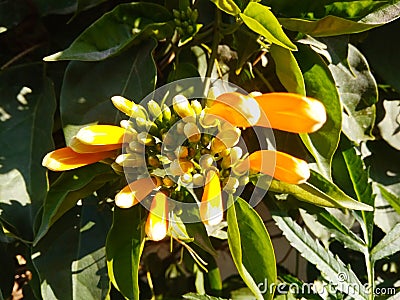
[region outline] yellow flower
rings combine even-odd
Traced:
[[[152,201],[150,209],[145,226],[145,232],[149,239],[155,241],[159,241],[163,239],[166,235],[168,231],[168,207],[167,196],[162,192],[157,192]]]
[[[65,147],[53,151],[49,153],[43,158],[42,165],[47,168],[53,171],[64,171],[74,169],[100,161],[106,158],[115,156],[116,152],[114,151],[108,151],[89,153],[76,153],[73,149],[69,147]]]
[[[206,177],[206,183],[202,197],[200,205],[200,216],[203,223],[207,225],[217,225],[222,221],[223,217],[223,207],[220,180],[217,172],[213,170],[208,170]]]
[[[123,208],[129,208],[137,204],[141,201],[147,196],[151,193],[151,191],[157,187],[157,182],[154,178],[146,177],[147,178],[142,178],[135,181],[124,187],[115,197],[115,202],[118,207]]]

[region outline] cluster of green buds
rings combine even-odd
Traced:
[[[199,100],[195,99],[190,101],[183,95],[176,95],[172,101],[172,110],[165,104],[160,104],[153,100],[147,102],[147,108],[119,96],[113,97],[112,100],[115,106],[129,116],[131,120],[123,120],[120,125],[129,132],[124,143],[123,153],[118,156],[112,166],[116,172],[124,172],[130,182],[129,173],[137,178],[151,176],[159,187],[169,196],[175,199],[183,199],[180,186],[192,188],[203,187],[206,183],[207,174],[211,169],[218,177],[224,190],[229,193],[234,193],[240,185],[245,185],[248,181],[247,168],[244,164],[242,147],[237,146],[241,136],[241,130],[227,122],[206,113]]]
[[[198,13],[197,9],[193,9],[189,6],[186,6],[188,7],[184,10],[179,11],[175,9],[173,9],[174,20],[176,27],[177,31],[181,36],[190,35],[194,33],[196,29],[196,25],[198,17]]]

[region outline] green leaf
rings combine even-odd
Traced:
[[[330,38],[324,40],[327,45],[332,60],[328,66],[331,71],[338,89],[342,104],[344,109],[343,118],[343,131],[349,139],[359,144],[361,141],[365,141],[373,139],[372,132],[375,120],[375,104],[378,99],[377,85],[366,60],[359,50],[350,44],[349,45],[347,40]],[[345,48],[344,54],[340,49]]]
[[[349,19],[357,19],[363,17],[369,13],[374,11],[378,8],[388,3],[387,1],[360,0],[362,1],[351,1],[335,2],[325,5],[325,15],[333,15]]]
[[[184,295],[183,294],[183,299],[194,300],[227,300],[227,299],[205,295],[201,295],[193,293],[189,293]]]
[[[115,172],[107,165],[99,163],[95,164],[69,171],[63,172],[50,188],[44,203],[41,224],[39,229],[35,238],[34,244],[38,243],[40,239],[44,236],[51,226],[64,214],[69,210],[74,207],[79,200],[90,195],[106,183],[116,177]]]
[[[44,75],[43,64],[39,63],[10,68],[0,72],[0,196],[0,218],[17,237],[31,241],[33,237],[33,225],[35,216],[45,198],[48,186],[46,173],[46,169],[41,166],[41,162],[46,153],[52,150],[53,146],[52,136],[53,118],[55,110],[55,99],[53,83]]]
[[[353,187],[359,201],[371,206],[374,207],[374,203],[375,195],[373,195],[372,186],[369,180],[369,176],[368,172],[365,168],[363,161],[360,156],[357,155],[354,148],[350,148],[342,152],[351,180]],[[364,237],[368,247],[371,247],[373,241],[374,213],[373,211],[362,211],[361,213],[364,223],[362,227],[364,232]]]
[[[245,24],[252,30],[257,33],[261,35],[265,38],[271,43],[276,44],[287,49],[292,50],[297,50],[297,48],[286,35],[282,29],[280,24],[273,13],[271,12],[269,7],[260,4],[255,2],[250,2],[244,11],[240,16]]]
[[[45,299],[106,299],[110,288],[110,284],[106,269],[105,250],[104,246],[107,232],[111,223],[111,211],[105,207],[99,208],[98,199],[92,197],[84,199],[81,206],[75,206],[59,219],[33,249],[33,262],[39,274],[41,286],[41,296]]]
[[[348,196],[341,191],[334,184],[330,184],[329,181],[320,176],[319,178],[314,181],[320,180],[318,185],[328,193],[326,193],[310,183],[307,182],[299,185],[287,183],[273,179],[269,187],[269,190],[279,193],[290,194],[297,198],[298,200],[325,207],[340,208],[345,208],[357,210],[363,210],[372,211],[373,207],[357,201]],[[258,186],[262,188],[262,176],[258,182]]]
[[[400,126],[399,122],[400,114],[400,100],[383,100],[383,104],[385,111],[385,115],[382,121],[378,125],[382,138],[390,145],[396,149],[400,151]]]
[[[41,15],[41,16],[45,16],[51,14],[69,14],[75,11],[77,3],[77,0],[60,0],[56,1],[38,0],[32,0],[32,4],[35,5],[35,11]]]
[[[109,0],[77,0],[77,6],[74,17],[83,11],[89,9]]]
[[[395,195],[389,191],[383,186],[379,184],[378,183],[378,187],[383,197],[393,208],[400,216],[400,197]]]
[[[359,252],[364,253],[367,249],[367,247],[363,240],[349,229],[341,220],[337,218],[331,213],[327,209],[319,207],[304,203],[300,206],[310,214],[315,217],[317,222],[328,230],[331,236],[342,243],[346,247]]]
[[[295,55],[303,74],[306,88],[307,95],[320,100],[325,106],[327,114],[327,120],[321,129],[316,132],[309,134],[302,134],[300,135],[303,142],[315,159],[317,163],[319,171],[327,178],[331,178],[331,164],[333,155],[337,148],[341,131],[342,115],[342,108],[337,90],[331,72],[325,63],[319,55],[311,50],[308,46],[300,45],[299,50]]]
[[[239,27],[233,34],[233,45],[237,53],[238,58],[235,72],[239,75],[243,67],[251,57],[255,53],[260,51],[260,45],[257,41],[258,35],[257,35],[243,26]]]
[[[327,36],[331,36],[355,33],[363,32],[390,22],[396,20],[400,15],[400,1],[396,0],[391,3],[380,7],[376,10],[367,15],[357,22],[335,16],[329,15],[317,20],[313,21],[295,18],[283,18],[279,19],[280,23],[286,28],[293,31],[297,31],[318,37]]]
[[[108,273],[114,286],[119,290],[124,297],[134,300],[139,300],[139,287],[138,278],[140,257],[143,250],[144,242],[144,235],[142,223],[143,211],[141,206],[138,205],[128,209],[122,209],[115,207],[112,227],[108,234],[106,244],[106,255],[107,259]]]
[[[103,60],[119,53],[132,45],[150,37],[158,39],[163,39],[169,37],[173,34],[173,29],[168,21],[172,21],[172,16],[168,10],[162,6],[157,4],[140,2],[132,3],[120,4],[113,10],[107,13],[89,27],[65,50],[44,58],[46,61],[69,60],[94,61]]]
[[[228,230],[228,241],[230,250],[235,264],[240,275],[246,284],[258,299],[273,299],[273,292],[268,288],[263,295],[258,287],[262,284],[268,283],[268,287],[276,282],[277,276],[275,257],[271,240],[261,218],[247,202],[238,197],[234,204],[232,194],[229,202],[231,202],[227,212]]]
[[[69,141],[76,133],[80,128],[87,124],[92,123],[117,124],[121,117],[118,111],[112,104],[110,98],[115,95],[121,95],[138,103],[154,89],[156,77],[156,68],[151,54],[156,45],[152,39],[147,42],[142,43],[140,47],[130,49],[117,57],[111,58],[101,62],[71,62],[68,66],[65,75],[61,92],[60,109],[66,140]]]
[[[304,79],[298,64],[294,56],[291,51],[285,48],[275,45],[271,45],[269,52],[274,60],[275,64],[276,73],[280,81],[285,88],[288,92],[297,93],[302,95],[306,94]]]
[[[393,227],[391,231],[385,235],[383,239],[372,249],[371,253],[371,257],[372,261],[376,261],[391,255],[399,251],[400,251],[400,223],[397,224],[397,225]]]
[[[364,287],[352,270],[344,265],[344,264],[339,258],[334,256],[331,252],[315,240],[290,217],[284,211],[273,211],[272,216],[276,223],[292,246],[296,248],[305,259],[317,267],[328,281],[340,291],[347,293],[350,287],[353,292],[350,296],[356,299],[367,299],[367,295]],[[341,279],[346,278],[344,281]]]
[[[211,0],[219,9],[227,13],[235,16],[239,14],[241,12],[239,8],[233,0]]]

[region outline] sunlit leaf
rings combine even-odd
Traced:
[[[290,217],[284,211],[273,211],[272,214],[277,225],[282,231],[293,247],[297,249],[303,257],[313,264],[323,273],[325,278],[339,290],[345,293],[349,291],[350,288],[355,291],[350,296],[356,299],[367,299],[366,291],[364,287],[352,270],[343,263],[336,255],[336,258],[330,250],[324,248],[319,242],[315,240]],[[343,277],[346,278],[344,282],[338,274],[344,274]]]
[[[343,131],[349,139],[357,143],[368,140],[373,139],[371,132],[373,128],[375,119],[375,104],[378,99],[377,85],[366,60],[359,50],[350,44],[346,40],[334,39],[324,39],[328,47],[327,51],[330,53],[332,61],[329,66],[337,86],[344,110],[343,115]],[[344,53],[339,49],[345,47]]]
[[[327,114],[327,120],[321,129],[316,132],[309,134],[302,134],[300,135],[304,143],[316,160],[320,173],[329,179],[331,175],[331,163],[333,155],[338,145],[341,130],[342,116],[342,107],[339,98],[338,92],[331,73],[327,65],[318,54],[314,52],[307,46],[299,45],[299,52],[294,53],[299,64],[303,74],[306,88],[307,95],[320,100],[325,106]]]
[[[372,188],[368,173],[360,156],[358,156],[354,148],[350,148],[342,152],[352,183],[355,192],[359,201],[364,203],[373,207],[375,195],[373,195]],[[362,217],[364,222],[364,227],[362,226],[364,233],[365,239],[369,247],[372,245],[372,238],[374,223],[374,213],[369,211],[363,211],[359,213]]]
[[[390,145],[396,149],[400,151],[400,100],[384,100],[383,105],[385,109],[385,115],[382,121],[378,125],[381,134],[383,139]]]
[[[260,283],[264,284],[266,280],[269,286],[276,282],[277,276],[275,256],[271,240],[261,218],[247,202],[239,198],[228,207],[227,219],[228,223],[228,241],[233,260],[241,277],[256,297],[258,299],[273,299],[273,292],[268,287],[263,295],[259,289]],[[257,260],[253,259],[257,256]]]
[[[23,239],[32,240],[32,226],[37,212],[45,198],[47,190],[47,184],[46,169],[41,166],[41,162],[46,153],[53,149],[52,135],[53,117],[55,109],[55,99],[53,83],[44,75],[43,65],[39,63],[7,69],[0,72],[0,201],[0,219],[7,224],[14,234]]]
[[[297,50],[297,48],[286,35],[282,29],[279,22],[271,11],[269,7],[260,4],[255,2],[250,2],[246,8],[240,15],[243,21],[250,29],[266,38],[269,42],[291,50]]]
[[[280,81],[285,88],[289,92],[305,95],[306,93],[304,79],[298,64],[294,56],[291,51],[285,48],[275,45],[271,45],[270,49],[270,53],[275,62],[276,73]]]
[[[65,50],[45,58],[46,61],[63,60],[97,61],[103,60],[120,52],[148,37],[153,37],[158,39],[162,39],[173,34],[173,27],[167,22],[172,20],[172,16],[166,8],[157,4],[140,2],[121,4],[111,11],[107,13],[89,27]]]
[[[211,0],[219,9],[227,13],[235,16],[239,14],[241,12],[239,8],[233,0]]]
[[[371,256],[373,261],[376,261],[400,251],[400,224],[397,224],[390,232],[386,234],[382,240],[373,248],[371,252]]]

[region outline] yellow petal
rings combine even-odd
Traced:
[[[121,144],[124,142],[124,138],[125,134],[130,134],[123,128],[118,126],[108,125],[91,125],[80,129],[75,138],[81,142],[81,143],[89,145],[104,145]]]
[[[82,143],[82,142],[75,137],[73,137],[70,142],[69,147],[73,150],[78,153],[91,153],[109,151],[119,149],[122,147],[122,144],[99,145],[91,145]]]
[[[157,187],[154,179],[150,177],[145,177],[147,178],[142,178],[135,181],[124,187],[115,197],[115,202],[118,207],[123,208],[129,208],[135,205],[141,201],[147,196],[151,193],[151,191]]]
[[[326,121],[326,113],[324,105],[319,101],[315,99],[291,93],[268,93],[254,97],[264,113],[259,120],[256,125],[265,127],[269,127],[290,132],[299,133],[308,133],[313,132],[321,128]]]
[[[145,231],[150,240],[156,241],[160,241],[166,236],[168,229],[168,206],[167,197],[163,192],[158,192],[154,197],[151,204],[150,211],[148,215],[145,227]]]
[[[47,168],[53,171],[64,171],[74,169],[80,167],[97,162],[106,158],[114,156],[116,152],[114,151],[110,151],[90,153],[78,153],[74,151],[69,147],[58,149],[49,153],[43,158],[42,165]]]
[[[208,115],[208,119],[215,117],[218,117],[236,126],[241,127],[248,127],[252,126],[257,123],[260,117],[260,108],[257,102],[250,96],[244,95],[236,92],[234,93],[228,93],[222,94],[214,101],[210,107],[205,110]],[[210,120],[206,120],[205,119],[206,123],[211,123]]]
[[[221,191],[220,182],[218,175],[214,170],[210,170],[206,176],[206,183],[200,205],[200,216],[203,223],[207,225],[217,225],[222,221],[223,217],[223,207]]]
[[[302,160],[285,153],[277,151],[267,150],[261,150],[253,153],[249,155],[250,168],[256,171],[272,176],[277,179],[288,183],[295,184],[300,184],[306,182],[310,175],[310,171],[307,163]]]

